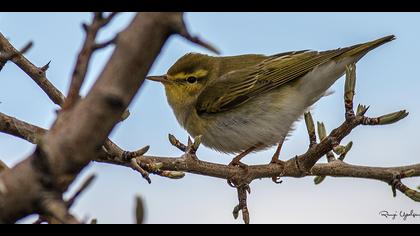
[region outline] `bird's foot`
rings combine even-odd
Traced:
[[[249,154],[258,148],[258,145],[251,147],[239,154],[234,158],[232,160],[229,164],[228,166],[238,166],[244,169],[246,169],[248,166],[245,164],[241,162],[240,162],[242,158]]]
[[[285,164],[285,162],[281,160],[278,159],[278,157],[274,158],[274,156],[270,162],[270,164],[283,165]]]
[[[279,143],[275,153],[274,154],[271,160],[270,164],[272,164],[284,166],[285,164],[285,162],[280,160],[279,158],[281,150],[284,140],[284,139],[279,142]],[[276,176],[272,177],[272,181],[277,184],[279,184],[283,182],[283,181],[280,180],[281,176],[280,174],[280,176]]]
[[[285,139],[283,138],[278,144],[277,148],[271,160],[270,164],[275,164],[284,165],[284,161],[281,161],[279,158],[282,147]]]
[[[232,167],[239,166],[240,168],[247,169],[248,167],[249,166],[245,164],[234,158],[228,165],[228,166]]]

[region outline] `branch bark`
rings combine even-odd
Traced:
[[[224,179],[228,179],[234,176],[240,176],[249,181],[262,178],[270,178],[273,176],[294,177],[313,176],[325,176],[340,177],[363,178],[383,181],[388,183],[393,180],[396,174],[405,172],[411,170],[415,171],[411,177],[420,177],[420,164],[396,167],[375,167],[352,165],[339,160],[335,160],[325,164],[316,164],[311,168],[310,172],[303,172],[296,167],[296,157],[289,159],[286,163],[285,167],[277,164],[255,165],[251,166],[246,170],[226,165],[207,162],[194,158],[189,158],[185,156],[191,154],[185,154],[179,157],[166,157],[142,155],[133,157],[136,161],[142,165],[159,163],[160,169],[168,171],[178,171],[185,172]],[[47,130],[41,128],[0,113],[0,132],[7,133],[23,139],[35,144],[32,137],[44,134]],[[119,165],[120,166],[131,167],[130,162],[119,157],[126,151],[121,149],[116,153],[112,154],[103,150],[94,158],[95,161],[103,163]],[[4,119],[14,126],[3,125]],[[305,158],[301,154],[298,159]]]
[[[0,43],[2,50],[11,53],[15,54],[15,56],[11,58],[11,61],[23,71],[38,84],[38,85],[47,95],[54,103],[58,105],[62,105],[64,101],[65,97],[58,89],[54,87],[52,83],[46,78],[46,72],[45,67],[37,67],[32,63],[21,53],[13,47],[3,34],[0,33]]]
[[[141,85],[148,71],[166,40],[174,32],[172,26],[182,20],[182,14],[178,13],[165,14],[159,13],[143,13],[137,15],[128,27],[120,35],[116,41],[116,47],[108,63],[96,82],[87,96],[72,108],[59,113],[56,121],[49,132],[44,135],[35,152],[29,157],[9,170],[3,171],[0,175],[0,182],[6,190],[0,194],[0,222],[7,223],[13,222],[31,213],[43,213],[47,210],[39,203],[46,194],[50,192],[62,194],[77,175],[101,149],[102,145]],[[46,78],[42,75],[36,78]]]
[[[79,98],[79,93],[86,76],[88,69],[89,63],[93,54],[95,50],[102,48],[116,42],[116,38],[109,41],[104,44],[99,45],[96,43],[96,39],[97,35],[102,28],[109,24],[112,19],[116,16],[116,13],[112,13],[108,16],[104,17],[102,12],[95,12],[92,21],[91,25],[83,24],[86,35],[85,41],[79,54],[78,55],[76,65],[73,72],[69,92],[66,101],[62,109],[66,109],[73,105]]]

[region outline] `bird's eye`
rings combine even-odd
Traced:
[[[197,78],[193,76],[191,76],[187,78],[187,82],[191,83],[195,83],[197,80]]]

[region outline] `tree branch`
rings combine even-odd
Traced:
[[[83,28],[85,31],[86,35],[84,43],[80,52],[78,55],[76,65],[73,72],[69,91],[66,102],[62,108],[66,109],[74,105],[74,104],[80,97],[79,93],[82,85],[85,79],[88,69],[89,63],[91,60],[93,54],[96,50],[107,46],[111,44],[116,42],[116,38],[113,39],[102,44],[96,44],[96,37],[100,30],[104,27],[115,17],[116,13],[111,13],[108,17],[104,17],[102,13],[96,12],[93,16],[91,25],[83,24]]]
[[[0,195],[0,223],[14,222],[24,216],[42,211],[37,201],[44,192],[57,194],[61,195],[78,174],[98,153],[109,134],[140,87],[149,69],[166,40],[173,32],[171,26],[182,19],[182,13],[169,13],[172,17],[167,17],[168,13],[142,13],[137,15],[126,29],[121,33],[116,42],[116,48],[102,73],[86,97],[70,109],[60,112],[50,131],[44,135],[36,151],[29,157],[9,170],[3,171],[0,175],[0,183],[7,191]]]
[[[46,77],[46,73],[45,69],[37,67],[33,64],[25,57],[15,49],[5,37],[0,32],[0,47],[3,51],[7,53],[12,53],[16,55],[10,60],[15,64],[21,69],[31,78],[36,82],[39,86],[49,97],[54,103],[58,105],[62,105],[64,101],[64,95],[57,89],[56,89]]]
[[[250,165],[245,174],[245,170],[238,168],[225,165],[196,160],[193,158],[188,158],[184,155],[180,157],[165,157],[138,155],[130,158],[135,158],[137,162],[143,165],[154,163],[159,163],[160,169],[170,171],[178,171],[225,179],[235,176],[247,176],[248,180],[264,178],[270,178],[281,174],[285,177],[302,177],[302,172],[296,168],[284,168],[278,164],[256,165]],[[420,164],[396,167],[374,167],[351,165],[339,160],[335,160],[325,164],[317,164],[312,167],[310,173],[306,173],[305,176],[317,176],[348,177],[372,179],[387,182],[391,181],[396,173],[401,173],[410,170],[415,170],[414,174],[410,177],[420,177]],[[32,137],[44,134],[46,130],[0,113],[0,132],[7,133],[23,139],[35,144]],[[103,163],[113,164],[122,166],[131,167],[130,161],[120,157],[127,151],[121,150],[118,146],[111,149],[118,150],[118,153],[110,153],[103,150],[95,157],[95,161]],[[288,160],[286,166],[293,166],[296,161],[295,157]],[[4,125],[4,120],[9,120],[7,121],[15,126]]]

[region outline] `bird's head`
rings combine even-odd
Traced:
[[[216,57],[212,57],[207,55],[195,53],[189,53],[177,60],[174,65],[171,66],[165,75],[159,76],[148,76],[146,79],[162,83],[165,87],[168,102],[173,106],[179,106],[182,104],[193,104],[211,80],[217,77],[219,65]]]

